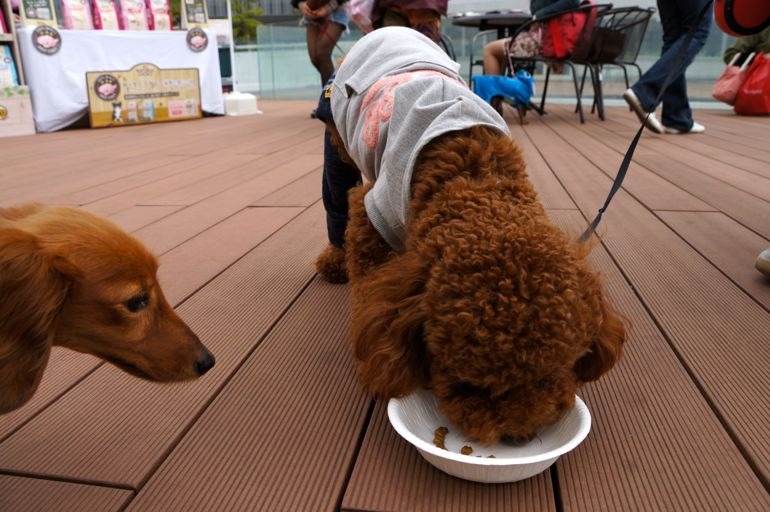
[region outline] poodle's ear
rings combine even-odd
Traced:
[[[623,345],[626,339],[626,330],[621,316],[603,299],[602,304],[602,324],[600,330],[589,351],[575,363],[574,371],[579,381],[586,382],[598,379],[601,375],[610,370],[621,356]]]
[[[358,372],[367,389],[379,398],[386,399],[405,395],[418,386],[426,383],[428,369],[422,333],[425,316],[422,306],[426,270],[415,253],[407,253],[396,257],[383,265],[365,279],[352,285],[351,332],[355,358],[358,362]]]
[[[8,412],[19,407],[28,401],[36,390],[45,369],[52,344],[55,319],[68,292],[69,281],[60,270],[68,266],[66,262],[43,251],[34,235],[15,229],[0,229],[0,321],[0,413]]]

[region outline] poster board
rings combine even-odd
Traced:
[[[206,0],[181,0],[181,22],[182,28],[189,29],[194,27],[203,28],[208,27],[208,13]]]
[[[58,24],[54,7],[53,0],[19,0],[19,14],[21,18],[23,26],[31,26],[46,25],[57,28]]]
[[[199,72],[197,68],[169,69],[161,69],[151,63],[141,63],[128,70],[86,72],[86,78],[89,106],[89,115],[91,127],[120,126],[202,118]]]

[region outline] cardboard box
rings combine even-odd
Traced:
[[[0,87],[0,137],[11,136],[31,135],[36,133],[34,124],[31,101],[28,88],[25,86],[17,86],[13,87]]]

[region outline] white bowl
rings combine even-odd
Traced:
[[[430,391],[421,390],[402,398],[390,400],[388,404],[388,416],[393,427],[404,439],[411,443],[428,462],[444,472],[463,479],[487,483],[512,482],[525,479],[541,473],[555,462],[559,456],[575,448],[589,433],[591,422],[590,414],[584,402],[576,396],[575,406],[556,423],[540,431],[537,438],[525,445],[520,446],[504,443],[488,446],[484,446],[467,440],[459,429],[451,425],[438,409],[435,398]],[[445,439],[446,450],[435,446],[433,442],[435,429],[443,425],[450,430]],[[460,454],[460,449],[466,445],[471,446],[474,451],[469,455]],[[487,458],[492,454],[496,458]]]

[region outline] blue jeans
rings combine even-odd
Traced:
[[[663,32],[663,44],[661,56],[656,63],[631,87],[647,112],[653,111],[657,106],[655,101],[669,72],[675,64],[675,60],[690,27],[698,21],[697,16],[707,0],[657,0],[657,6],[661,20]],[[662,104],[662,122],[664,126],[684,131],[690,130],[693,125],[692,113],[688,100],[685,70],[694,60],[696,55],[705,44],[711,28],[713,9],[709,8],[704,17],[697,26],[681,66],[661,98]]]
[[[339,152],[332,142],[328,127],[324,134],[324,157],[322,185],[322,198],[326,213],[328,239],[331,244],[340,247],[344,246],[344,237],[348,219],[348,191],[358,184],[360,179],[358,170],[341,159]]]

